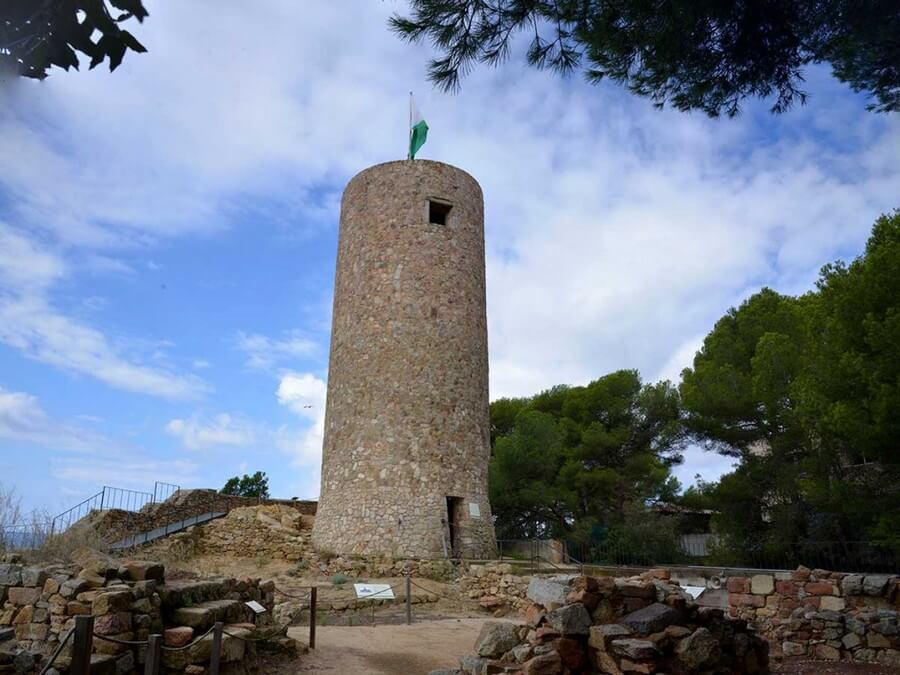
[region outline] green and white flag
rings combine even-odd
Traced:
[[[412,93],[410,93],[410,140],[408,158],[413,160],[416,154],[425,142],[427,137],[428,126],[417,107],[413,98]]]

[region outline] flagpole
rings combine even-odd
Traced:
[[[409,106],[409,113],[408,136],[409,134],[408,143],[408,159],[411,160],[412,158],[411,154],[412,130],[412,123],[413,93],[414,92],[410,91]]]

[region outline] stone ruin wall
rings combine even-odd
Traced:
[[[731,616],[748,621],[771,642],[773,655],[805,656],[832,661],[850,661],[876,663],[900,668],[900,577],[881,574],[848,574],[800,568],[792,572],[764,573],[743,577],[734,576],[727,579],[729,610]]]
[[[39,671],[43,662],[74,625],[76,616],[94,614],[94,633],[120,640],[143,641],[152,633],[163,633],[167,645],[180,646],[201,635],[206,627],[204,620],[224,620],[232,625],[228,631],[248,637],[256,633],[274,641],[285,639],[271,623],[274,606],[274,584],[255,578],[166,582],[164,565],[149,561],[131,561],[119,562],[97,558],[83,564],[26,565],[14,562],[0,563],[0,673],[29,673]],[[94,638],[91,673],[142,674],[146,648],[130,647]],[[164,652],[164,673],[204,672],[195,670],[209,662],[208,640],[185,651]],[[252,655],[243,642],[235,639],[223,652],[223,661],[236,662]],[[54,664],[55,672],[66,672],[71,659],[71,641]],[[246,610],[243,603],[251,600],[261,603],[268,611],[258,616]]]
[[[473,558],[493,555],[495,546],[487,488],[489,449],[488,375],[482,190],[466,172],[442,163],[418,160],[391,162],[366,169],[351,180],[343,194],[335,290],[320,503],[312,538],[316,548],[341,554],[385,554],[397,557],[444,557],[448,556],[447,497],[461,498],[455,511],[461,553]],[[445,225],[429,223],[429,202],[433,197],[453,204]]]

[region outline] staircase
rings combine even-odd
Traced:
[[[163,526],[144,532],[129,535],[122,539],[109,545],[110,550],[120,550],[143,545],[182,531],[194,526],[209,522],[227,515],[227,511],[211,511],[171,522]]]

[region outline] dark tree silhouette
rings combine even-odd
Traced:
[[[881,112],[900,111],[900,1],[886,0],[411,0],[411,15],[392,17],[390,26],[401,36],[412,41],[427,39],[433,43],[440,56],[430,62],[429,75],[442,89],[457,89],[460,77],[480,62],[495,64],[506,58],[515,35],[523,30],[532,35],[526,58],[531,65],[567,72],[583,68],[588,80],[596,82],[607,77],[660,106],[667,104],[684,111],[698,109],[711,116],[738,114],[741,102],[748,97],[774,98],[772,112],[781,113],[808,95],[802,90],[804,66],[815,63],[830,63],[837,78],[871,97],[870,109]]]
[[[129,32],[119,26],[133,17],[141,23],[148,14],[141,0],[4,0],[0,5],[0,70],[31,78],[45,79],[51,66],[56,65],[66,70],[79,67],[79,53],[89,56],[91,69],[107,59],[111,71],[119,66],[127,50],[146,52],[145,47]]]

